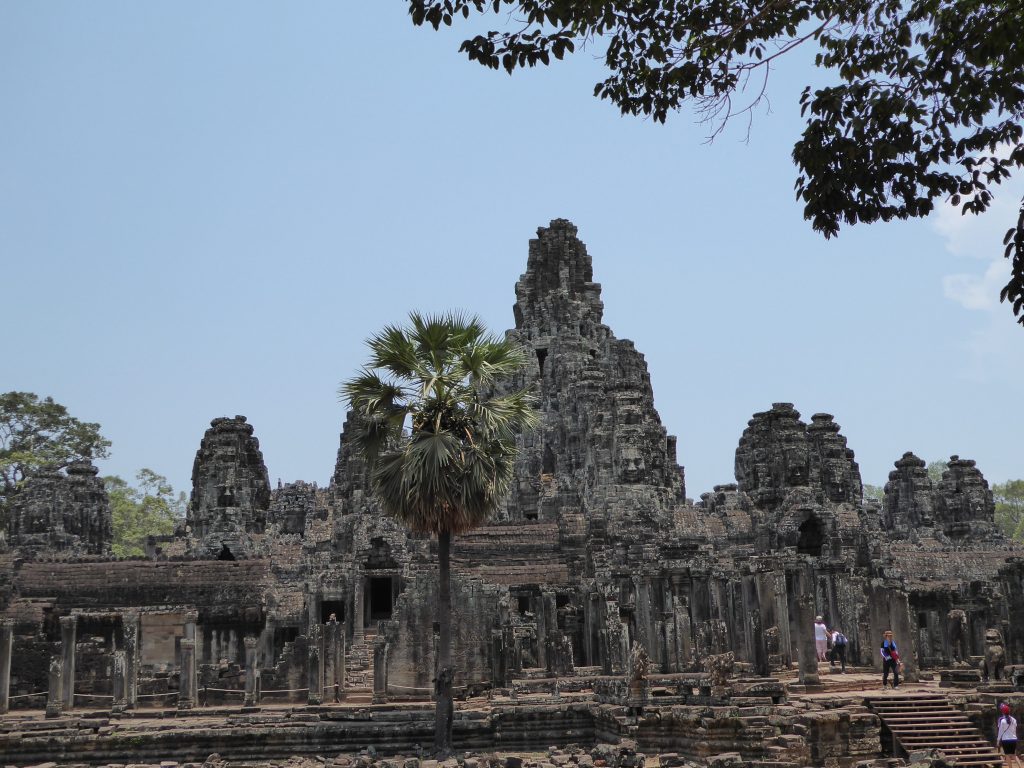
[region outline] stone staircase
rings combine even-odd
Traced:
[[[928,749],[941,750],[954,765],[978,768],[1000,768],[1003,764],[1001,754],[984,737],[980,730],[959,710],[953,707],[943,694],[909,694],[905,695],[883,695],[866,698],[865,703],[880,719],[883,725],[883,744],[886,728],[892,736],[894,753]]]
[[[377,627],[369,627],[365,629],[363,642],[354,643],[347,649],[345,661],[346,669],[345,681],[346,703],[370,702],[372,698],[373,686],[373,645],[377,635]]]

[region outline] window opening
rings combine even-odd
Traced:
[[[824,538],[824,533],[820,521],[812,515],[799,526],[799,535],[797,543],[797,550],[799,554],[806,554],[814,556],[821,556]]]
[[[344,621],[345,613],[345,608],[344,601],[340,600],[321,600],[320,619],[321,623],[327,623],[333,614],[336,621],[340,622]]]

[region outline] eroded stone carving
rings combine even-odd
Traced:
[[[948,612],[946,617],[947,627],[947,639],[952,659],[955,663],[960,663],[966,660],[969,655],[968,634],[968,623],[966,613],[961,609],[953,609]]]
[[[1002,679],[1002,674],[1006,661],[1002,635],[998,629],[988,628],[985,634],[985,644],[984,657],[980,664],[980,669],[983,680],[987,682],[990,676],[997,680]]]

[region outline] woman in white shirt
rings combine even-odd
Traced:
[[[827,661],[828,631],[821,615],[815,617],[814,630],[817,656],[819,661]]]
[[[1004,754],[1015,754],[1017,742],[1017,721],[1010,713],[1010,708],[1005,702],[1000,705],[1001,716],[997,722],[997,741],[1003,749]]]

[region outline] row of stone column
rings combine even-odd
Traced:
[[[308,704],[321,705],[325,700],[339,702],[344,698],[345,675],[345,639],[344,626],[333,619],[324,624],[312,623],[309,628],[308,641],[307,674],[309,688],[307,698]]]
[[[322,625],[312,623],[309,634],[307,670],[308,676],[308,703],[321,704],[325,700],[338,702],[344,697],[345,675],[345,637],[342,624],[332,621]],[[77,634],[77,615],[60,617],[61,637],[61,653],[51,657],[48,670],[47,717],[57,717],[74,707],[74,690]],[[135,612],[122,616],[124,647],[113,652],[112,700],[114,710],[135,709],[138,705],[138,690],[139,616]],[[196,627],[198,615],[195,611],[185,614],[184,636],[180,641],[180,681],[177,702],[178,709],[190,709],[198,706],[198,687],[196,653]],[[13,641],[13,620],[3,618],[0,622],[0,714],[9,711],[10,675]],[[245,637],[244,641],[246,657],[246,677],[243,706],[256,706],[259,702],[259,642],[257,637]]]
[[[48,688],[46,708],[46,717],[56,717],[74,707],[77,633],[77,616],[73,615],[59,618],[61,630],[61,653],[51,657],[48,672]],[[139,643],[139,616],[135,612],[122,615],[123,639],[123,649],[116,650],[113,655],[112,708],[116,710],[133,709],[138,705],[137,679]],[[10,646],[13,640],[11,629],[4,627],[0,633],[0,662],[4,661],[3,651],[6,646],[9,670]],[[7,699],[9,688],[9,671],[6,678],[0,669],[0,696]],[[193,635],[196,614],[192,613]]]

